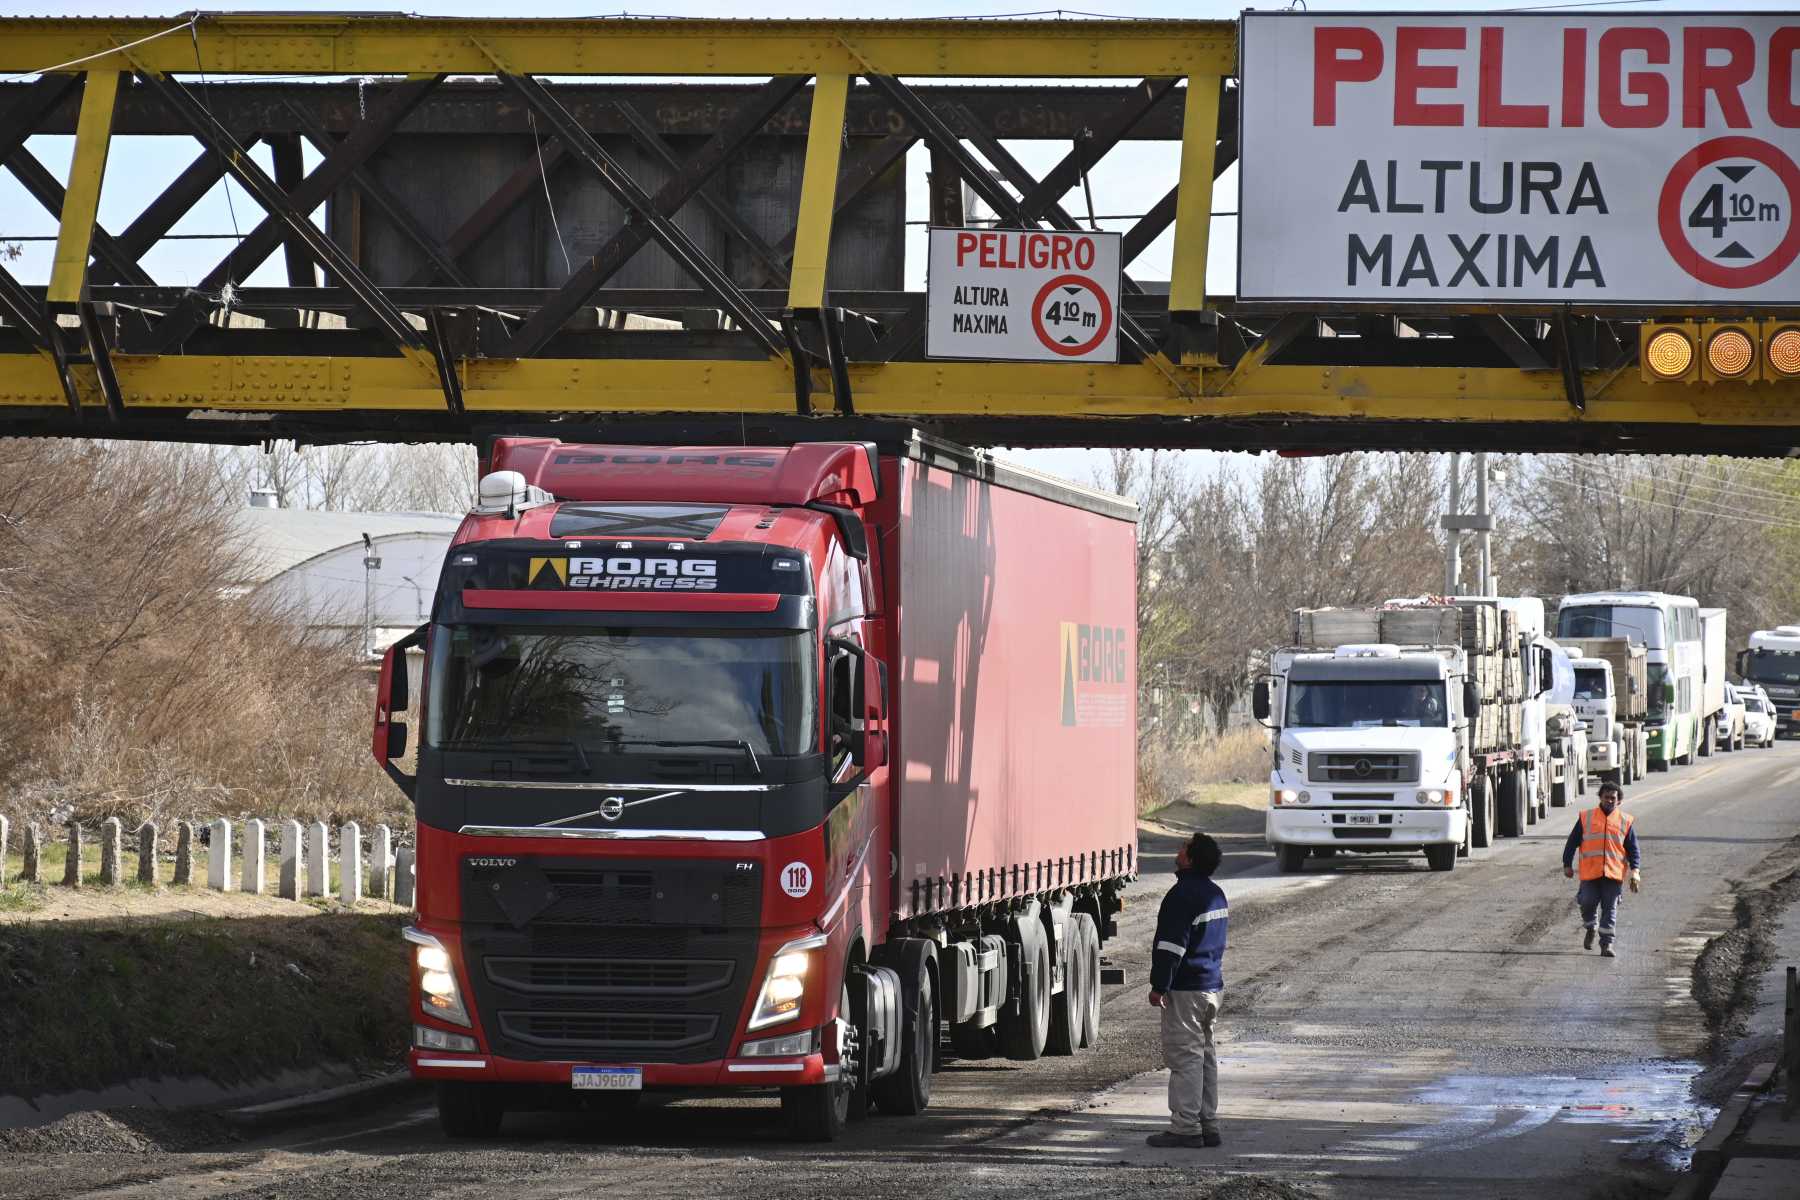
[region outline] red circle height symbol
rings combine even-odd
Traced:
[[[1762,285],[1782,273],[1800,254],[1800,220],[1795,219],[1791,207],[1800,201],[1800,168],[1776,146],[1756,138],[1732,134],[1701,143],[1675,163],[1663,186],[1658,205],[1658,226],[1666,247],[1677,264],[1700,282],[1721,288],[1740,289]],[[1725,266],[1705,257],[1691,244],[1681,223],[1680,202],[1686,186],[1700,170],[1720,160],[1733,157],[1748,158],[1768,167],[1788,189],[1790,227],[1779,244],[1761,262],[1740,266]]]
[[[1032,320],[1034,331],[1040,342],[1057,354],[1072,357],[1087,354],[1099,346],[1110,333],[1113,321],[1112,306],[1105,293],[1095,281],[1078,274],[1066,274],[1049,279],[1039,291],[1032,305]],[[1101,314],[1095,334],[1086,341],[1076,345],[1067,345],[1057,342],[1045,327],[1042,314],[1045,302],[1053,291],[1064,286],[1078,286],[1090,291],[1095,297]]]

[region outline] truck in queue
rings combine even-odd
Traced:
[[[452,539],[429,621],[388,652],[380,672],[372,751],[415,805],[418,845],[410,1071],[436,1085],[440,1123],[453,1138],[491,1135],[509,1108],[630,1106],[645,1090],[728,1089],[776,1094],[795,1137],[828,1141],[870,1110],[913,1115],[928,1105],[943,1038],[964,1058],[1072,1055],[1099,1038],[1102,947],[1135,870],[1135,508],[1129,503],[917,435],[889,441],[753,446],[584,445],[541,438],[497,438],[486,451],[477,504]],[[413,705],[402,655],[422,651],[423,679]]]
[[[1580,639],[1623,637],[1644,648],[1647,685],[1645,728],[1649,770],[1667,770],[1674,765],[1690,765],[1710,742],[1708,717],[1718,706],[1705,707],[1701,614],[1695,598],[1652,591],[1617,591],[1566,595],[1559,604],[1556,635],[1559,641],[1568,642]]]
[[[1256,681],[1252,703],[1257,719],[1273,730],[1270,793],[1264,833],[1283,872],[1301,871],[1309,858],[1348,853],[1423,854],[1432,871],[1452,871],[1458,858],[1526,830],[1529,777],[1523,746],[1524,642],[1513,615],[1490,603],[1421,602],[1378,607],[1299,610],[1293,616],[1293,644],[1270,653],[1268,673]]]
[[[1625,637],[1563,639],[1562,644],[1575,656],[1572,661],[1576,679],[1574,704],[1577,716],[1587,732],[1589,761],[1596,776],[1624,786],[1635,782],[1647,773],[1647,742],[1644,724],[1647,708],[1646,649]]]
[[[1800,625],[1783,625],[1771,630],[1758,630],[1749,634],[1748,647],[1736,656],[1736,665],[1739,676],[1747,682],[1761,686],[1775,711],[1776,736],[1787,736],[1800,726]]]

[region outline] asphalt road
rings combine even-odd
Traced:
[[[1793,869],[1800,846],[1800,745],[1773,749],[1721,755],[1629,789],[1645,860],[1645,892],[1625,900],[1617,961],[1585,952],[1559,854],[1576,810],[1557,810],[1527,835],[1436,876],[1419,859],[1338,861],[1280,877],[1258,839],[1232,839],[1222,879],[1233,904],[1221,1053],[1225,1146],[1211,1151],[1153,1151],[1142,1140],[1165,1120],[1155,1014],[1144,1002],[1147,946],[1173,843],[1147,836],[1140,879],[1109,953],[1133,982],[1107,994],[1100,1051],[1029,1064],[947,1062],[926,1115],[909,1119],[873,1116],[829,1148],[784,1143],[772,1100],[700,1099],[654,1104],[621,1121],[557,1114],[514,1116],[494,1143],[448,1144],[423,1101],[253,1142],[180,1151],[0,1154],[0,1197],[503,1197],[514,1200],[593,1195],[803,1197],[1194,1195],[1269,1200],[1303,1197],[1626,1197],[1660,1195],[1710,1112],[1692,1092],[1713,1032],[1694,990],[1695,957],[1735,922],[1732,883]]]

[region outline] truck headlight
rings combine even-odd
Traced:
[[[1272,806],[1278,807],[1309,804],[1311,799],[1309,791],[1280,788],[1272,790]]]
[[[1416,797],[1416,803],[1428,806],[1453,806],[1456,802],[1456,793],[1455,789],[1435,788],[1417,790]]]
[[[413,1029],[413,1043],[416,1048],[440,1051],[471,1053],[477,1052],[478,1047],[473,1038],[414,1024]]]
[[[402,934],[415,947],[415,975],[422,1011],[438,1019],[467,1027],[471,1024],[457,984],[453,964],[447,951],[439,939],[409,926]]]
[[[755,1030],[795,1019],[799,1016],[806,989],[807,978],[812,973],[816,952],[826,947],[827,939],[822,933],[787,942],[773,955],[747,1028]]]

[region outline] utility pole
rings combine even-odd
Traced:
[[[1461,594],[1461,533],[1474,531],[1478,536],[1478,577],[1474,594],[1485,596],[1491,593],[1490,537],[1494,522],[1488,507],[1487,489],[1488,477],[1486,453],[1479,452],[1475,454],[1476,472],[1476,513],[1462,513],[1461,469],[1463,454],[1452,454],[1450,473],[1448,510],[1439,522],[1447,535],[1446,576],[1446,595]]]

